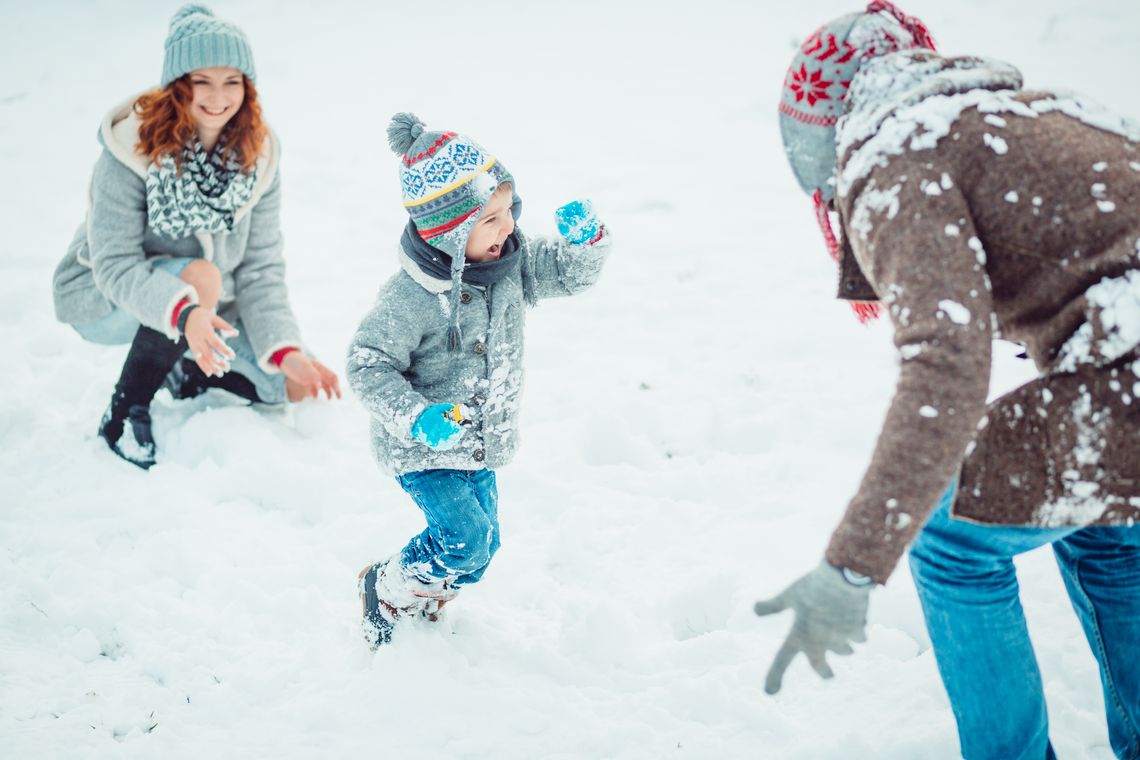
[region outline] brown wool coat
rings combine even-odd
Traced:
[[[957,518],[988,524],[1039,526],[1134,523],[1140,514],[1140,352],[1134,348],[1115,361],[1095,352],[1075,360],[1061,349],[1079,329],[1105,338],[1101,309],[1085,293],[1106,278],[1140,276],[1140,143],[1055,109],[1034,117],[1007,112],[988,116],[972,106],[961,112],[935,147],[892,154],[836,196],[849,248],[839,295],[859,298],[861,275],[889,309],[900,354],[900,376],[871,463],[827,549],[827,560],[884,582],[952,479],[960,478],[953,511]],[[1021,342],[1042,375],[986,407],[994,337]],[[1028,104],[1053,95],[1017,92],[1013,99]],[[839,158],[840,173],[862,147],[860,142]],[[959,92],[947,83],[942,93]]]

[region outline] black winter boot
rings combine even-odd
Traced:
[[[151,429],[150,403],[168,373],[187,348],[184,338],[176,343],[157,331],[141,325],[131,345],[110,403],[102,418],[98,432],[115,454],[143,469],[149,469],[155,462],[155,444]]]
[[[260,403],[260,399],[252,382],[245,376],[231,370],[220,377],[207,377],[193,360],[183,357],[169,373],[165,380],[164,385],[175,399],[193,399],[211,388],[218,388],[229,392],[252,403]]]

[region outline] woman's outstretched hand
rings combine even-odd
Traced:
[[[291,400],[299,400],[306,397],[317,398],[323,390],[327,398],[342,398],[337,375],[320,362],[298,350],[290,352],[281,360],[280,370],[300,391],[300,398],[295,397],[293,393],[288,394]]]
[[[206,376],[221,376],[230,369],[229,361],[235,357],[235,353],[224,341],[217,331],[228,337],[237,336],[237,332],[228,322],[216,314],[213,310],[199,307],[192,310],[186,318],[184,334],[188,345],[197,364]]]

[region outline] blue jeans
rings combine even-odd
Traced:
[[[940,672],[958,724],[962,755],[969,760],[988,758],[1007,760],[1053,758],[1040,673],[1026,628],[1012,556],[1051,543],[1066,589],[1100,668],[1111,746],[1119,758],[1140,759],[1140,527],[1037,528],[981,525],[951,518],[950,510],[954,489],[951,485],[912,546],[909,560]]]
[[[252,347],[245,335],[244,326],[239,318],[234,327],[240,332],[237,337],[225,339],[227,344],[237,355],[230,361],[231,370],[247,378],[254,386],[260,400],[268,404],[280,404],[286,402],[285,376],[279,374],[269,375],[259,366]],[[110,314],[93,322],[74,325],[74,329],[87,341],[105,345],[131,344],[140,325],[138,321],[123,309],[116,307]],[[153,268],[160,268],[177,276],[195,259],[187,257],[152,260]]]
[[[497,506],[498,498],[495,475],[492,470],[467,471],[443,469],[435,469],[408,473],[398,477],[398,482],[422,510],[429,526],[405,546],[401,556],[402,564],[426,584],[447,579],[454,587],[478,582],[500,545]]]

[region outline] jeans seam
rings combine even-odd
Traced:
[[[1130,731],[1129,744],[1131,751],[1128,756],[1134,759],[1140,757],[1140,731],[1132,722],[1129,716],[1124,709],[1117,690],[1108,655],[1104,647],[1101,631],[1096,609],[1085,591],[1080,578],[1079,565],[1079,560],[1072,562],[1072,569],[1070,573],[1074,582],[1074,586],[1090,614],[1091,627],[1094,633],[1096,649],[1100,655],[1100,660],[1103,664],[1105,681],[1112,698],[1113,708],[1121,719],[1122,725]]]

